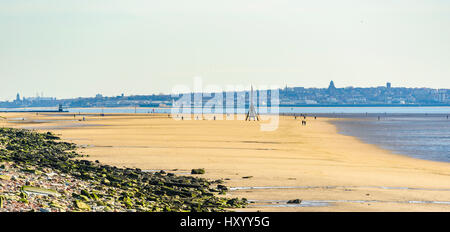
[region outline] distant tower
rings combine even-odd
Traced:
[[[250,103],[249,110],[248,112],[245,120],[248,121],[252,120],[252,118],[255,122],[256,120],[259,121],[259,115],[257,113],[253,104],[253,88],[251,85],[251,92],[249,101]]]
[[[63,108],[62,104],[59,104],[58,110],[59,112],[63,112]]]
[[[388,82],[387,81],[386,88],[390,89],[391,88],[391,84],[392,83]]]
[[[328,88],[329,90],[333,90],[336,89],[335,84],[334,86],[334,81],[331,80],[331,81]]]
[[[19,101],[17,102],[21,101],[20,95],[18,92],[16,96],[16,101]]]
[[[333,95],[336,93],[336,88],[333,81],[331,81],[328,88],[328,94]]]

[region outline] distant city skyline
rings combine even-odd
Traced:
[[[450,89],[441,89],[392,87],[391,83],[387,82],[385,86],[379,86],[367,88],[354,87],[336,88],[334,81],[330,81],[328,88],[309,88],[299,87],[269,88],[263,89],[254,86],[249,89],[232,89],[224,90],[216,89],[211,91],[203,90],[201,95],[198,91],[179,92],[180,94],[135,95],[129,96],[122,94],[118,96],[104,96],[101,94],[97,94],[93,97],[83,98],[59,99],[48,97],[21,97],[18,92],[14,101],[0,101],[0,108],[55,107],[55,106],[71,108],[90,107],[162,107],[164,108],[195,103],[194,105],[215,105],[218,107],[225,106],[229,108],[248,103],[251,96],[251,91],[255,87],[255,100],[258,104],[269,105],[275,99],[276,105],[285,106],[450,106]]]
[[[170,92],[147,93],[141,94],[133,94],[133,93],[125,95],[125,93],[106,95],[100,92],[96,93],[91,96],[78,96],[63,98],[52,96],[48,96],[44,95],[44,92],[38,92],[33,96],[24,96],[18,91],[15,96],[10,99],[0,99],[0,101],[9,101],[14,99],[17,100],[25,98],[31,99],[36,98],[41,98],[45,99],[49,98],[62,99],[85,98],[90,98],[94,97],[97,98],[101,97],[132,96],[136,96],[143,95],[141,96],[150,95],[170,95],[174,93]],[[450,90],[450,88],[441,88],[419,87],[414,87],[396,86],[389,82],[384,83],[384,85],[370,86],[365,87],[361,86],[336,86],[334,80],[332,80],[326,85],[328,86],[316,87],[294,86],[285,85],[283,86],[279,86],[279,89],[292,88],[298,88],[315,89],[313,88],[322,89],[326,89],[332,86],[337,89],[348,88],[377,88],[381,87],[392,88],[415,88],[419,89],[423,88],[428,89],[433,89],[440,90],[438,89],[446,90]],[[249,84],[245,90],[250,90],[250,86]],[[272,88],[266,88],[264,90],[268,90]],[[202,91],[205,93],[210,91]],[[257,89],[262,90],[264,89]]]
[[[80,97],[92,97],[99,93],[108,96],[171,93],[172,88],[177,85],[192,86],[192,79],[197,76],[203,77],[205,85],[270,85],[326,88],[332,79],[338,88],[350,86],[361,87],[385,86],[388,81],[395,87],[450,89],[450,1],[434,0],[401,0],[397,1],[379,0],[321,0],[317,1],[285,0],[276,1],[262,0],[229,1],[199,0],[150,1],[138,0],[121,1],[95,0],[38,0],[20,1],[4,0],[0,5],[0,79],[0,101],[14,100],[18,91],[21,96],[32,97],[39,95],[61,99]]]

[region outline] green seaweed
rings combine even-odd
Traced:
[[[214,195],[219,192],[223,194],[229,189],[223,185],[215,185],[224,181],[209,181],[203,178],[188,176],[179,176],[164,172],[150,173],[134,168],[121,168],[81,159],[83,155],[77,153],[75,144],[60,141],[58,137],[49,132],[43,133],[23,129],[5,128],[0,128],[0,161],[13,162],[22,166],[27,171],[40,175],[44,169],[51,169],[55,172],[62,174],[67,174],[79,179],[89,181],[93,183],[92,189],[82,191],[78,194],[72,194],[77,200],[73,203],[78,210],[91,210],[90,203],[103,202],[98,205],[108,205],[109,200],[119,202],[130,210],[145,211],[174,211],[178,212],[195,211],[224,211],[231,208],[245,207],[247,203],[246,199],[227,199]],[[23,186],[22,191],[28,193],[34,193],[58,196],[57,191],[29,186]],[[193,169],[192,174],[205,174],[205,169]],[[96,192],[106,188],[105,192]]]

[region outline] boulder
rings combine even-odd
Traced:
[[[191,170],[191,174],[205,174],[205,170],[202,168],[198,168],[200,169],[193,169]]]
[[[299,204],[303,201],[299,199],[295,199],[287,201],[287,204]]]

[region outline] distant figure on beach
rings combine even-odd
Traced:
[[[84,115],[82,120],[85,121],[85,118]]]
[[[183,117],[182,115],[181,120],[184,120],[184,116]]]
[[[76,116],[74,113],[73,117],[75,118]]]
[[[306,121],[304,120],[302,120],[302,126],[306,126]]]
[[[214,116],[214,120],[216,120],[216,116]]]
[[[317,118],[317,116],[314,116],[315,121]]]

